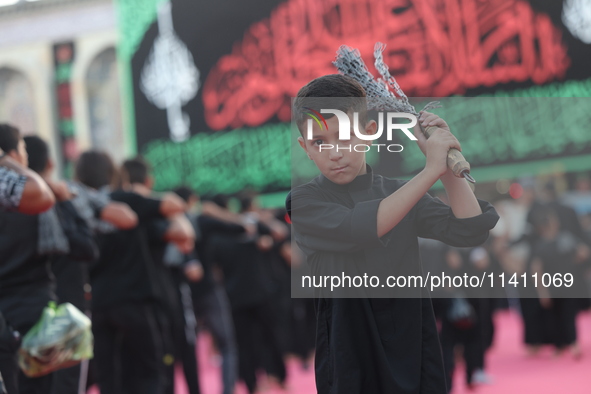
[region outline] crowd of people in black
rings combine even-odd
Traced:
[[[46,142],[36,136],[24,137],[11,125],[0,125],[0,195],[5,197],[0,215],[0,371],[8,394],[26,393],[55,394],[82,393],[93,384],[97,383],[102,393],[174,394],[175,367],[182,365],[189,394],[200,393],[195,337],[200,327],[208,330],[220,355],[223,394],[233,393],[238,380],[243,381],[251,393],[256,391],[258,371],[266,371],[269,383],[284,387],[286,379],[285,359],[288,354],[297,355],[306,368],[314,346],[314,313],[309,300],[291,300],[290,295],[290,266],[292,262],[289,227],[283,210],[264,210],[255,205],[255,195],[245,193],[236,199],[240,205],[239,210],[230,210],[228,197],[219,195],[200,203],[198,194],[186,186],[167,193],[154,193],[149,165],[141,158],[126,160],[119,169],[105,152],[88,151],[81,154],[76,164],[74,180],[65,182],[52,180],[53,165]],[[71,303],[91,317],[94,340],[94,359],[41,377],[29,378],[19,370],[17,354],[21,338],[35,325],[50,301]]]
[[[521,182],[519,195],[499,200],[494,204],[500,215],[500,220],[484,245],[474,248],[454,248],[434,240],[420,239],[420,245],[424,270],[436,274],[444,272],[450,276],[466,273],[480,277],[486,272],[487,283],[482,287],[455,289],[449,288],[439,289],[433,293],[434,310],[440,323],[440,338],[446,370],[448,390],[452,387],[455,362],[461,354],[465,364],[465,379],[468,386],[493,383],[493,379],[486,371],[485,355],[493,344],[495,328],[493,314],[498,309],[513,308],[521,313],[523,324],[523,340],[529,356],[535,357],[543,346],[552,346],[556,356],[568,350],[576,360],[581,358],[582,350],[577,338],[576,315],[591,308],[591,252],[591,185],[586,174],[579,174],[571,190],[559,196],[555,182],[551,180],[536,183],[534,179],[525,179]],[[568,284],[562,280],[540,282],[545,273],[548,277],[573,278]],[[492,275],[493,281],[488,283]]]
[[[74,180],[65,182],[52,180],[54,165],[46,142],[36,136],[23,137],[17,128],[0,124],[0,356],[0,393],[82,394],[95,383],[102,393],[174,394],[175,368],[182,366],[189,394],[200,393],[196,340],[200,328],[208,330],[220,355],[223,394],[233,394],[237,381],[242,380],[251,394],[257,391],[258,372],[264,370],[277,387],[285,386],[287,375],[285,361],[287,354],[296,355],[306,369],[314,348],[315,314],[312,299],[291,299],[291,266],[303,264],[296,247],[290,243],[290,226],[285,211],[258,208],[254,194],[245,193],[232,200],[220,194],[202,202],[196,192],[185,186],[167,193],[154,193],[149,164],[139,157],[127,160],[118,168],[104,151],[84,151],[76,162]],[[591,192],[583,186],[568,204],[561,202],[552,183],[536,194],[533,185],[524,184],[521,197],[495,203],[501,218],[485,245],[475,248],[454,248],[434,240],[420,239],[423,272],[517,273],[573,273],[577,292],[559,293],[565,289],[524,286],[517,288],[494,286],[476,293],[441,288],[433,297],[449,390],[460,344],[466,364],[466,381],[469,386],[492,382],[486,371],[485,355],[494,343],[494,310],[513,305],[521,311],[524,323],[524,340],[532,356],[544,345],[553,345],[558,353],[569,347],[575,357],[580,357],[575,318],[578,312],[589,308],[589,284],[584,280],[590,269],[591,221],[583,208],[575,211],[581,201],[591,201]],[[16,360],[21,338],[33,327],[50,301],[69,302],[92,318],[95,359],[36,378],[24,376]],[[239,207],[228,207],[234,201]]]

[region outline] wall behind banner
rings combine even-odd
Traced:
[[[119,27],[116,22],[115,7],[112,0],[44,0],[40,1],[0,2],[0,121],[16,124],[23,133],[38,135],[49,143],[52,158],[56,164],[56,173],[63,177],[71,175],[71,165],[77,158],[79,152],[92,148],[107,150],[118,162],[130,154],[125,150],[132,145],[123,143],[123,125],[121,121],[121,99],[117,59],[115,55]]]
[[[229,0],[210,2],[197,2],[189,0],[118,0],[121,39],[118,53],[124,79],[125,102],[130,116],[126,123],[130,139],[153,164],[159,190],[187,183],[202,193],[233,193],[248,187],[265,193],[285,190],[290,187],[290,100],[305,83],[316,77],[337,71],[331,63],[339,46],[343,44],[358,48],[374,75],[372,51],[376,41],[387,43],[385,60],[408,96],[427,97],[495,95],[500,96],[591,97],[591,21],[562,18],[578,1],[537,0],[529,2],[521,0],[415,0],[404,3],[384,0],[326,0],[253,1]],[[535,155],[508,156],[479,161],[487,146],[481,146],[482,151],[465,152],[475,168],[482,169],[480,181],[495,179],[495,169],[514,168],[544,159],[564,160],[572,151],[552,152],[542,158]],[[406,176],[416,171],[416,155],[384,155],[376,165],[379,171],[391,176]],[[588,151],[581,151],[576,161],[591,162]],[[545,132],[539,132],[544,144],[553,144]],[[498,144],[506,144],[507,133],[500,133]],[[572,161],[563,161],[567,171]],[[308,166],[302,166],[302,171],[314,171]]]

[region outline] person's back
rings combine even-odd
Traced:
[[[154,315],[154,305],[158,297],[154,267],[148,243],[146,226],[151,218],[160,217],[159,209],[160,201],[145,198],[135,193],[120,190],[111,194],[111,200],[126,203],[137,214],[139,223],[134,229],[120,230],[99,237],[101,255],[97,263],[91,269],[93,328],[95,339],[95,353],[99,375],[98,379],[101,390],[107,393],[114,392],[120,383],[133,393],[164,393],[165,380],[162,361],[161,344]]]
[[[159,281],[157,267],[162,264],[162,255],[166,245],[164,241],[170,226],[168,219],[183,212],[186,205],[178,196],[168,193],[159,198],[152,198],[150,189],[153,182],[149,172],[149,165],[141,157],[124,161],[122,168],[122,183],[121,188],[111,193],[110,200],[126,204],[137,215],[137,226],[130,229],[116,231],[100,237],[101,255],[99,261],[93,268],[91,272],[93,291],[93,309],[105,309],[123,302],[153,302],[161,299],[161,288]],[[155,256],[150,246],[153,239],[159,243],[159,256]],[[183,231],[175,229],[174,234],[181,234],[181,241],[185,240]],[[105,169],[113,165],[105,163]],[[111,159],[101,159],[106,162]],[[153,223],[159,223],[156,227]]]
[[[52,277],[50,272],[48,255],[39,253],[39,215],[27,215],[14,211],[2,213],[0,217],[0,255],[2,259],[0,266],[0,309],[13,326],[20,330],[27,330],[36,322],[47,303],[53,297],[51,289]],[[9,155],[12,160],[24,167],[28,167],[29,161],[25,142],[18,129],[8,125],[0,125],[0,148],[3,152],[2,156]],[[13,192],[19,190],[17,198],[23,193],[23,184],[16,181],[8,183],[1,183],[2,188],[10,187]]]
[[[89,272],[89,266],[97,259],[98,255],[91,261],[87,261],[67,255],[56,255],[51,260],[51,269],[55,277],[55,292],[59,303],[70,303],[83,312],[90,316],[90,308],[91,294]],[[100,233],[99,229],[115,230],[112,224],[100,220],[109,202],[106,195],[98,197],[98,194],[83,185],[71,180],[68,185],[75,193],[72,203],[81,220],[85,223],[92,235],[92,239],[96,241],[96,234]],[[85,361],[80,364],[69,368],[61,369],[53,373],[50,394],[77,394],[81,387],[86,387],[88,374],[89,361]]]
[[[41,138],[34,136],[21,138],[17,131],[0,127],[0,141],[3,148],[10,151],[15,158],[20,158],[21,165],[28,165],[51,189],[58,203],[45,212],[30,216],[19,213],[5,213],[0,219],[0,249],[5,263],[0,271],[0,309],[14,328],[23,336],[36,324],[48,302],[55,299],[54,289],[55,279],[50,269],[50,259],[55,255],[70,255],[88,259],[96,256],[97,248],[92,240],[88,229],[78,216],[71,202],[71,193],[64,183],[53,181],[50,176],[51,170],[48,145]],[[48,375],[35,379],[26,378],[22,372],[19,377],[20,390],[24,392],[48,392],[52,376]],[[12,372],[10,380],[15,381],[15,372]],[[13,368],[18,368],[15,361]]]
[[[0,125],[0,219],[5,218],[6,213],[16,211],[33,215],[44,212],[51,208],[55,202],[54,195],[44,181],[36,174],[28,169],[17,160],[20,155],[18,151],[13,150],[16,141],[19,133],[15,128],[7,125]],[[1,311],[0,306],[0,393],[6,393],[8,389],[12,393],[18,391],[17,379],[18,369],[14,356],[20,345],[20,335],[9,325]],[[14,261],[11,267],[4,259],[2,266],[5,270],[0,276],[4,278],[4,284],[16,281],[7,278],[13,275],[19,263]],[[13,151],[9,154],[4,152],[2,147]],[[4,248],[8,245],[5,241]],[[1,256],[7,256],[3,252]],[[4,288],[0,284],[0,289]]]
[[[261,254],[257,243],[258,235],[236,234],[216,234],[210,238],[209,248],[211,261],[220,267],[223,272],[224,284],[230,302],[238,345],[239,375],[246,385],[249,393],[255,393],[257,386],[256,370],[260,365],[260,354],[267,353],[268,360],[265,366],[268,373],[278,379],[280,384],[284,384],[286,377],[286,371],[281,352],[280,341],[276,329],[277,320],[271,303],[272,291],[268,277],[269,273],[265,272]],[[265,341],[262,345],[259,340],[261,334]]]
[[[127,230],[120,230],[98,236],[101,251],[99,261],[91,268],[91,281],[93,292],[93,308],[104,309],[121,302],[133,301],[156,300],[157,289],[154,285],[155,273],[149,248],[147,229],[148,221],[146,217],[160,218],[158,207],[159,201],[146,199],[132,192],[119,190],[111,194],[111,200],[128,204],[136,213],[143,212],[138,225],[134,228]]]
[[[228,296],[224,287],[214,276],[214,268],[208,250],[212,238],[217,234],[240,233],[244,232],[244,228],[238,223],[231,222],[204,213],[197,215],[188,215],[196,235],[194,252],[187,256],[187,268],[192,267],[193,275],[189,275],[189,283],[193,306],[196,318],[202,320],[206,329],[210,332],[217,346],[222,358],[221,375],[223,387],[221,391],[225,394],[233,393],[238,375],[238,354],[233,321]],[[217,196],[215,207],[216,215],[221,216],[227,214],[225,197]],[[196,194],[189,189],[184,191],[176,190],[192,207],[198,200]]]
[[[110,193],[111,200],[127,204],[137,217],[137,226],[127,230],[119,230],[99,237],[101,256],[90,272],[93,293],[92,308],[93,331],[95,339],[95,358],[97,363],[98,379],[101,392],[108,393],[117,392],[122,386],[128,393],[161,394],[165,392],[165,375],[161,341],[155,316],[155,306],[159,296],[155,266],[150,252],[148,226],[152,221],[179,214],[184,211],[185,205],[175,197],[165,195],[160,199],[148,198],[146,193],[131,185],[128,172],[121,190]],[[96,190],[103,187],[112,179],[108,174],[115,174],[110,157],[94,152],[89,158],[89,168],[103,168],[105,183],[93,185]],[[145,166],[140,160],[127,161]]]
[[[15,212],[5,212],[0,217],[0,253],[3,262],[0,266],[0,308],[9,319],[12,325],[19,328],[31,327],[37,320],[43,309],[53,297],[52,287],[52,277],[49,262],[49,256],[36,254],[36,249],[38,242],[38,215],[27,215]],[[23,301],[26,301],[27,308],[22,307]]]
[[[55,206],[48,211],[35,215],[27,215],[17,212],[5,212],[0,215],[0,255],[2,259],[0,266],[0,310],[12,328],[23,336],[35,325],[49,301],[55,297],[52,290],[53,280],[49,265],[49,255],[40,251],[42,238],[40,221],[41,215],[55,220],[50,223],[59,226],[59,222],[55,216]],[[0,348],[0,353],[4,353],[0,359],[0,369],[10,391],[18,390],[38,393],[47,387],[47,378],[33,380],[26,378],[19,368],[16,361],[16,348],[13,340],[12,353]],[[11,155],[21,166],[28,166],[28,159],[23,138],[16,129],[0,125],[0,148]]]
[[[56,280],[56,294],[60,303],[69,302],[82,311],[88,311],[90,307],[89,266],[95,261],[82,261],[66,254],[52,257],[51,268]],[[76,194],[71,203],[81,219],[90,230],[94,240],[100,234],[111,233],[119,227],[134,227],[134,218],[125,217],[119,221],[113,224],[102,219],[105,215],[105,211],[113,206],[109,199],[107,193],[100,193],[78,182],[68,181],[68,187]],[[125,213],[131,212],[130,208],[125,207]]]
[[[270,291],[264,278],[266,274],[262,269],[259,253],[254,239],[242,234],[218,234],[210,237],[209,247],[210,251],[209,256],[213,263],[219,266],[223,272],[224,278],[224,284],[233,308],[258,304],[265,301],[270,295]]]

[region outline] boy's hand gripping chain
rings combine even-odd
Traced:
[[[451,148],[447,154],[447,164],[448,168],[452,170],[453,174],[457,177],[463,177],[471,183],[475,183],[475,179],[470,175],[470,165],[461,153],[461,152],[454,148]],[[431,126],[425,128],[419,123],[421,130],[427,139],[429,138],[433,132],[437,129],[437,127]]]
[[[367,94],[368,108],[385,111],[393,111],[409,113],[419,116],[415,108],[410,104],[408,99],[396,81],[394,77],[390,75],[387,65],[384,63],[382,54],[386,44],[376,43],[374,51],[375,66],[382,77],[376,81],[364,63],[358,50],[343,45],[338,49],[336,59],[333,63],[341,73],[357,80],[363,87]],[[463,177],[472,183],[476,182],[470,174],[470,165],[456,148],[449,150],[446,163],[456,177]],[[430,127],[425,128],[419,123],[420,128],[427,138],[438,128]],[[435,108],[441,107],[440,102],[429,102],[422,110],[424,111]],[[391,88],[396,92],[397,96],[389,89]]]

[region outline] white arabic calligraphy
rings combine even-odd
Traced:
[[[160,5],[158,11],[158,22],[159,34],[156,38],[152,49],[141,74],[140,88],[150,102],[160,109],[166,109],[170,136],[173,141],[180,142],[187,140],[190,136],[190,117],[182,111],[182,106],[195,97],[200,87],[199,79],[200,73],[194,63],[193,55],[175,33],[172,20],[171,3],[168,1]]]

